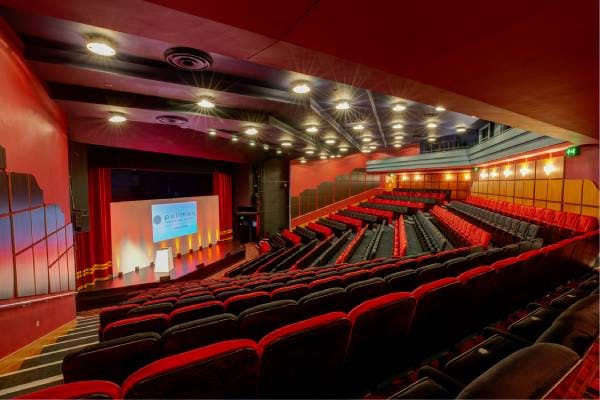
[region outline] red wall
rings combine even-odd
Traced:
[[[338,159],[317,160],[302,164],[296,161],[292,162],[290,166],[290,196],[299,196],[302,191],[306,189],[316,188],[320,183],[329,181],[333,182],[337,176],[350,174],[355,168],[366,168],[366,162],[370,160],[413,155],[418,155],[420,151],[418,145],[414,145],[399,149],[386,152],[381,152],[369,154],[359,153],[354,154]]]
[[[599,160],[600,154],[598,145],[585,145],[580,148],[580,155],[572,158],[565,158],[565,179],[588,179],[594,182],[598,187],[599,179]]]
[[[23,249],[15,255],[12,251],[0,248],[0,273],[3,283],[10,288],[12,278],[19,297],[38,293],[38,295],[0,301],[0,325],[2,332],[0,343],[0,357],[10,353],[67,322],[75,317],[74,295],[68,295],[57,298],[47,292],[67,292],[74,279],[74,263],[66,261],[73,258],[70,219],[68,167],[68,147],[65,116],[57,106],[48,96],[42,85],[32,73],[21,56],[21,44],[0,17],[0,146],[4,148],[6,155],[6,171],[32,175],[43,192],[43,203],[46,207],[45,211],[39,204],[31,207],[31,213],[43,210],[47,223],[21,218],[29,212],[27,208],[9,212],[2,219],[12,218],[12,235]],[[65,216],[54,219],[52,204],[56,204]],[[4,237],[0,237],[0,244],[9,242]],[[35,239],[27,235],[32,232]],[[25,303],[16,307],[14,303]],[[41,232],[34,229],[41,226]],[[21,186],[19,193],[24,192]]]

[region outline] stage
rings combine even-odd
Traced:
[[[227,241],[190,253],[184,254],[174,259],[174,269],[167,273],[155,273],[152,266],[140,269],[105,281],[97,282],[94,286],[78,291],[77,296],[77,307],[78,311],[101,307],[107,304],[113,304],[123,298],[132,291],[158,286],[162,282],[176,282],[186,280],[206,278],[219,272],[246,258],[245,246],[236,241]]]

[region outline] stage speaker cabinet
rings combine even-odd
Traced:
[[[174,268],[172,248],[170,246],[165,248],[161,248],[156,251],[154,266],[154,273],[168,273]]]

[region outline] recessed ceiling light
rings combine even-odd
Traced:
[[[231,136],[231,141],[234,142],[238,142],[239,140],[240,139],[236,136]]]
[[[249,142],[249,145],[253,147],[256,146],[256,142],[252,140],[252,141]]]
[[[340,147],[339,150],[341,152],[346,152],[348,151],[348,147]]]
[[[212,136],[216,136],[217,134],[216,130],[212,129],[211,128],[208,132],[209,135]]]
[[[368,143],[372,141],[374,139],[370,136],[364,136],[360,138],[363,143]]]
[[[341,158],[342,157],[341,154],[337,154],[336,157],[337,158]]]
[[[354,125],[352,129],[357,131],[361,131],[364,130],[364,126],[361,124],[357,124],[359,125]]]
[[[264,144],[263,147],[264,150],[269,150],[269,145],[268,144]]]
[[[89,39],[85,47],[91,52],[98,55],[107,57],[114,56],[116,53],[114,46],[108,39],[100,37],[93,37]]]
[[[109,122],[119,124],[117,123],[122,123],[126,121],[127,121],[127,119],[124,114],[120,113],[111,113],[108,119]]]
[[[432,122],[429,123],[425,126],[428,128],[436,128],[437,126],[437,124]]]
[[[406,136],[403,134],[395,134],[393,135],[394,139],[402,139]]]
[[[402,104],[397,104],[393,106],[392,110],[396,112],[400,112],[406,110],[406,106]]]
[[[349,102],[344,100],[345,101],[341,101],[336,104],[335,107],[338,110],[342,110],[342,111],[350,109],[350,104]]]
[[[306,149],[305,152],[307,155],[313,155],[315,152],[315,150],[313,149]]]
[[[403,129],[404,126],[402,125],[404,124],[398,123],[395,124],[391,127],[394,129]]]
[[[324,140],[325,144],[332,145],[336,143],[336,140],[332,138],[328,138]]]
[[[197,103],[198,106],[202,108],[209,109],[213,108],[215,107],[215,103],[213,99],[209,97],[201,97]]]
[[[295,82],[291,90],[295,93],[300,94],[304,94],[309,93],[311,89],[307,82],[303,81],[299,82]]]
[[[368,148],[371,150],[374,150],[378,147],[374,144],[370,144]]]
[[[394,142],[393,147],[398,148],[402,147],[402,144],[400,143],[395,143]]]
[[[308,161],[307,160],[302,158],[301,160],[300,158],[300,163],[304,164]]]
[[[306,128],[306,132],[311,133],[317,133],[318,131],[318,127],[314,126],[311,126]]]
[[[333,154],[332,154],[328,157],[331,159],[335,158],[337,157]]]
[[[476,119],[477,119],[477,117],[473,115],[472,115],[469,117]]]
[[[292,142],[290,141],[283,141],[280,143],[282,147],[290,147],[292,146]]]
[[[328,158],[326,154],[322,154],[318,157],[323,160]]]
[[[248,127],[250,128],[246,128],[244,132],[246,134],[252,136],[256,135],[258,132],[258,130],[254,127]]]
[[[277,149],[276,152],[276,154],[281,155],[282,154],[282,150],[281,149]]]
[[[367,146],[366,148],[362,148],[361,152],[362,151],[364,153],[370,153],[371,151]]]
[[[436,140],[436,138],[434,137],[430,137],[426,140],[429,142],[435,142]]]
[[[458,133],[462,133],[466,132],[466,127],[462,126],[460,126],[456,128],[456,132]]]
[[[435,110],[438,112],[442,112],[446,110],[443,106],[439,105],[435,107]]]

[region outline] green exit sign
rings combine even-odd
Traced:
[[[580,154],[580,150],[579,146],[574,146],[567,148],[565,151],[565,155],[568,157],[574,157],[579,155]]]

